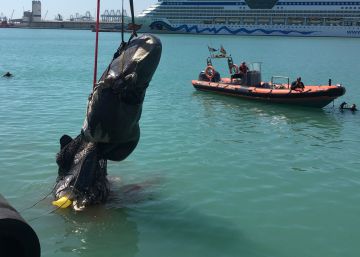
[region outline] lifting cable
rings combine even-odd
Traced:
[[[122,46],[125,42],[124,41],[124,0],[122,0],[122,14],[121,12],[122,19],[121,34],[122,41],[121,44]]]
[[[136,31],[136,27],[134,15],[134,9],[133,0],[129,0],[130,4],[130,8],[132,21],[132,34],[129,40],[129,41],[135,36],[136,38],[137,34]]]
[[[93,88],[95,88],[97,81],[97,68],[98,50],[98,41],[99,25],[100,7],[100,0],[97,0],[97,12],[96,27],[96,31],[95,48],[95,52],[94,69],[94,75],[93,84]]]
[[[122,13],[121,40],[122,38],[121,44],[117,51],[114,55],[114,59],[119,56],[120,53],[123,47],[124,47],[135,37],[137,37],[135,20],[134,11],[134,7],[133,0],[129,0],[130,4],[131,17],[132,21],[131,25],[132,29],[132,33],[127,43],[124,40],[124,30],[125,32],[124,25],[124,0],[122,0]],[[97,69],[98,49],[98,38],[99,28],[100,4],[100,0],[97,0],[97,9],[96,30],[96,36],[95,49],[94,74],[93,85],[93,89],[96,87],[97,83]]]

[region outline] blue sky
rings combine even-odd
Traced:
[[[94,15],[95,13],[97,0],[42,0],[42,16],[44,17],[45,13],[48,11],[46,19],[54,19],[55,15],[58,13],[62,14],[65,19],[69,19],[71,14],[75,15],[75,13],[83,14],[87,11],[89,11]],[[14,10],[13,18],[21,18],[22,16],[23,10],[31,10],[31,4],[32,0],[0,0],[0,14],[10,17],[13,10]],[[121,0],[101,0],[101,13],[106,9],[121,9]],[[134,0],[135,13],[137,14],[148,7],[152,4],[157,2],[157,0]],[[124,0],[124,4],[129,15],[129,0]]]

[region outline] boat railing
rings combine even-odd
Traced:
[[[272,88],[281,88],[286,83],[279,83],[279,80],[285,80],[287,85],[287,89],[290,89],[290,81],[289,77],[283,76],[272,76],[271,79],[271,84]]]
[[[252,62],[248,64],[249,71],[256,71],[261,73],[261,68],[262,62]]]

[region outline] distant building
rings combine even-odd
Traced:
[[[41,1],[32,1],[32,20],[33,22],[37,22],[41,21]]]
[[[32,11],[25,11],[23,14],[22,22],[27,23],[36,22],[40,22],[41,20],[41,1],[32,1]]]
[[[25,23],[29,23],[32,19],[32,12],[30,11],[24,11],[22,21]]]

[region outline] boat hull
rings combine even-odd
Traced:
[[[327,105],[337,98],[345,94],[345,88],[341,86],[305,86],[304,90],[300,91],[287,89],[273,89],[265,88],[249,87],[225,83],[218,83],[194,80],[191,82],[196,90],[203,91],[212,92],[216,93],[253,100],[258,100],[272,103],[298,105],[303,106],[322,108]]]

